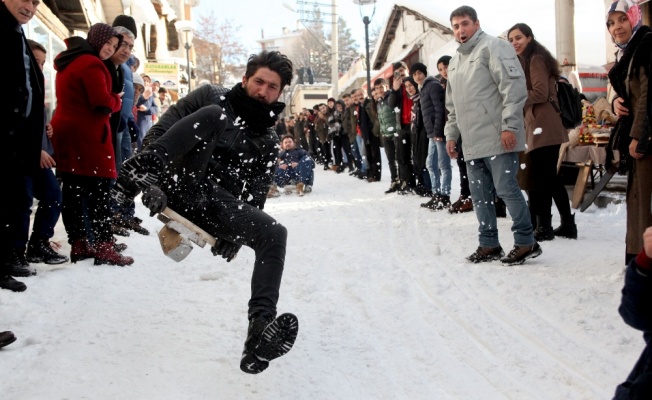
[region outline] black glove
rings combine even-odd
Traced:
[[[166,208],[167,204],[167,195],[157,186],[153,185],[143,190],[142,201],[145,206],[149,208],[150,212],[150,216],[154,216],[155,214],[159,213]]]
[[[241,245],[219,238],[216,238],[216,244],[211,248],[211,252],[216,256],[221,256],[228,262],[232,261],[236,257]]]

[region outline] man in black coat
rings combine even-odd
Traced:
[[[262,210],[274,175],[279,141],[273,125],[286,105],[277,101],[282,91],[292,80],[292,62],[280,53],[264,51],[250,57],[242,81],[229,90],[219,86],[203,85],[169,108],[149,131],[143,143],[143,151],[125,162],[113,192],[114,198],[120,202],[131,199],[143,189],[143,202],[153,214],[164,210],[167,205],[217,239],[212,252],[231,262],[243,244],[255,251],[255,261],[251,284],[251,298],[249,302],[249,330],[241,362],[241,369],[248,373],[258,373],[267,368],[269,361],[290,351],[298,330],[298,320],[291,314],[284,314],[275,319],[286,249],[287,229]]]
[[[29,218],[32,202],[26,183],[26,178],[39,171],[42,140],[42,136],[45,128],[44,91],[44,77],[27,42],[21,25],[28,23],[35,13],[38,2],[15,0],[3,0],[0,6],[0,23],[6,51],[5,68],[5,86],[7,90],[0,116],[3,148],[4,152],[0,169],[3,173],[3,186],[5,193],[11,194],[4,197],[5,207],[0,218],[0,228],[2,232],[0,243],[0,288],[18,292],[26,290],[26,285],[16,280],[11,276],[29,276],[34,273],[29,270],[25,255],[26,245],[29,234]]]

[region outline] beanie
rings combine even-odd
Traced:
[[[117,37],[119,42],[123,41],[123,37],[115,31],[113,27],[107,24],[103,23],[97,23],[90,27],[87,37],[87,41],[98,54],[102,48],[107,41],[113,37]]]
[[[114,20],[112,26],[114,27],[121,26],[127,29],[133,33],[136,40],[138,35],[137,27],[136,23],[133,17],[126,15],[118,15]]]
[[[133,76],[133,84],[138,84],[144,87],[145,86],[144,81],[141,75],[137,73],[134,73]]]
[[[410,68],[410,75],[414,75],[415,72],[418,71],[422,72],[426,77],[427,75],[427,68],[425,64],[419,62],[412,64],[412,66]]]

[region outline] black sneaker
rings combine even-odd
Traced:
[[[471,262],[475,263],[486,262],[500,259],[505,256],[505,254],[501,246],[495,247],[485,247],[479,246],[474,253],[467,257],[466,259]]]
[[[22,292],[26,290],[27,286],[23,283],[14,279],[12,276],[6,275],[4,276],[0,276],[0,288],[10,290],[16,292]]]
[[[292,314],[286,313],[275,319],[267,315],[259,315],[251,317],[248,330],[248,333],[243,352],[240,365],[241,370],[246,373],[255,374],[262,372],[269,366],[269,362],[285,354],[290,351],[296,339],[298,332],[298,319]]]
[[[160,175],[166,170],[167,163],[163,156],[154,151],[146,151],[137,154],[125,161],[115,184],[111,191],[111,196],[119,205],[126,204],[132,200],[144,189],[158,183]]]
[[[44,263],[50,265],[55,265],[64,263],[69,260],[67,257],[56,252],[51,246],[48,239],[34,241],[30,240],[26,253],[26,261],[33,263]]]
[[[5,265],[5,270],[8,275],[16,277],[30,277],[28,276],[36,275],[36,271],[29,269],[29,265],[25,257],[25,253],[19,249],[12,249],[7,259],[4,261]]]
[[[431,200],[425,203],[421,203],[420,206],[421,207],[425,208],[434,209],[434,208],[436,204],[439,200],[439,196],[440,195],[436,194],[432,196]]]
[[[450,197],[447,195],[439,195],[438,200],[435,205],[435,210],[441,210],[449,208],[451,206]]]
[[[145,228],[141,226],[142,225],[138,222],[137,222],[135,218],[129,219],[126,220],[121,218],[117,224],[121,227],[130,230],[132,230],[137,233],[144,235],[149,235],[149,231]]]
[[[533,245],[527,246],[515,246],[509,253],[506,257],[501,258],[501,262],[508,265],[516,265],[523,264],[525,260],[531,258],[535,258],[542,254],[542,250],[536,241]]]

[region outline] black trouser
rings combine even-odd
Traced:
[[[396,159],[398,166],[398,172],[400,180],[407,183],[410,187],[414,187],[415,183],[412,154],[412,144],[410,124],[403,124],[398,131],[398,137],[395,137],[396,155]]]
[[[398,167],[396,161],[396,138],[393,136],[384,136],[383,141],[384,149],[389,167],[391,182],[394,182],[398,180]]]
[[[183,182],[169,178],[163,187],[173,186],[168,192],[168,203],[170,207],[212,235],[253,249],[255,253],[255,260],[251,283],[251,298],[249,302],[249,315],[263,310],[275,316],[286,251],[287,230],[273,218],[261,210],[246,203],[232,194],[212,180],[206,177],[206,169],[219,137],[226,127],[226,119],[221,119],[222,111],[219,106],[207,106],[180,120],[150,146],[153,149],[162,150],[167,153],[170,160],[183,159],[180,167],[185,169],[184,174],[195,174],[198,179],[187,180]]]
[[[63,184],[62,191],[62,219],[70,244],[76,241],[89,239],[89,232],[96,243],[113,241],[111,229],[112,214],[110,206],[110,195],[111,179],[86,176],[63,172],[61,176]],[[90,226],[90,232],[86,229]]]
[[[320,141],[320,149],[323,162],[324,161],[325,165],[331,164],[332,162],[332,155],[331,144],[330,140],[328,140],[322,143]]]
[[[458,156],[456,161],[457,163],[460,175],[460,195],[466,197],[470,197],[470,191],[469,182],[466,163],[463,154],[462,141],[461,137],[458,141],[456,151],[457,149]]]
[[[529,159],[528,165],[532,189],[528,191],[528,197],[530,204],[530,212],[538,217],[548,220],[550,218],[553,195],[554,194],[559,201],[556,203],[561,215],[567,216],[571,215],[568,195],[562,181],[558,175],[557,170],[557,164],[559,155],[560,145],[556,145],[546,146],[528,151],[527,155]]]
[[[338,166],[342,164],[342,151],[346,155],[347,159],[348,166],[350,167],[354,165],[354,161],[353,156],[351,152],[351,147],[348,139],[348,135],[344,134],[335,135],[332,139],[332,143],[334,156],[334,163]]]
[[[367,172],[367,176],[376,179],[380,182],[381,176],[381,165],[380,142],[380,138],[371,133],[370,133],[368,138],[365,142],[366,155],[369,166],[369,168]]]

